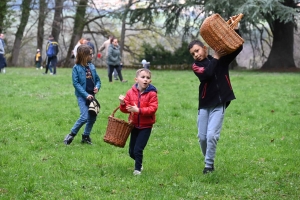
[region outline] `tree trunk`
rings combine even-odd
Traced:
[[[293,22],[289,22],[285,23],[280,21],[279,19],[275,19],[273,23],[273,25],[274,29],[272,29],[273,37],[272,47],[269,55],[267,61],[263,64],[262,69],[277,69],[292,68],[296,68],[296,67],[293,54],[294,50],[294,26]],[[285,4],[289,3],[293,3],[294,2],[289,0],[285,0]]]
[[[68,51],[67,56],[64,63],[64,67],[70,67],[74,65],[74,63],[73,59],[69,58],[71,57],[71,53],[75,46],[82,36],[84,27],[85,27],[86,20],[85,16],[87,4],[88,1],[84,0],[80,0],[80,1],[77,7],[75,16],[73,32],[71,39],[70,45]]]
[[[0,12],[1,10],[0,15],[0,33],[2,33],[4,29],[4,22],[6,17],[7,9],[7,4],[8,0],[1,0],[0,5]]]
[[[127,15],[129,10],[132,5],[132,0],[128,0],[130,1],[125,5],[125,9],[123,14],[122,17],[122,26],[121,30],[120,43],[120,54],[123,60],[123,53],[125,42],[126,27],[126,23]]]
[[[18,28],[16,33],[15,38],[14,44],[12,50],[12,54],[9,60],[8,61],[8,65],[15,66],[17,65],[17,63],[21,46],[23,35],[25,28],[27,24],[30,13],[30,10],[31,0],[23,0],[21,6],[22,13],[21,15],[20,24]]]
[[[59,41],[59,37],[61,30],[61,23],[63,19],[62,18],[62,13],[64,0],[55,0],[55,10],[53,22],[52,27],[52,31],[51,35],[53,36],[56,41]]]
[[[126,16],[124,15],[122,19],[122,24],[120,40],[120,54],[123,61],[123,52],[125,41],[126,24]]]
[[[40,0],[39,3],[39,17],[38,21],[37,36],[37,48],[40,49],[41,55],[44,55],[42,54],[43,50],[44,32],[44,27],[46,16],[45,9],[46,11],[46,0]]]

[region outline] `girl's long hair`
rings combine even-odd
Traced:
[[[90,52],[90,46],[86,45],[80,45],[77,49],[77,51],[76,62],[74,63],[79,64],[83,66],[87,66],[88,60],[89,60]]]

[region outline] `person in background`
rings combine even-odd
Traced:
[[[198,78],[200,82],[199,90],[197,123],[198,131],[198,137],[200,145],[204,158],[205,166],[203,170],[203,174],[211,173],[215,170],[214,165],[217,144],[219,140],[221,131],[226,109],[229,105],[231,101],[235,99],[235,96],[231,84],[229,76],[229,65],[243,49],[243,45],[232,53],[221,57],[219,53],[215,51],[214,56],[208,55],[208,49],[200,40],[194,40],[188,45],[188,49],[194,60],[192,67],[193,72]]]
[[[144,58],[141,63],[144,69],[145,68],[150,69],[150,62],[147,62]]]
[[[126,95],[119,95],[120,106],[120,110],[124,113],[130,113],[128,120],[129,119],[133,123],[134,127],[130,134],[129,153],[130,156],[135,162],[134,170],[133,175],[140,175],[143,168],[142,161],[143,163],[143,152],[145,148],[150,137],[153,125],[156,120],[155,114],[158,108],[158,103],[157,90],[151,83],[151,71],[145,68],[143,68],[136,71],[135,84],[127,91]]]
[[[40,52],[40,48],[39,50],[38,48],[35,56],[35,64],[36,70],[41,69],[42,57]]]
[[[77,48],[81,45],[89,43],[87,42],[89,41],[84,38],[81,38],[77,43],[74,48],[73,51],[74,58],[76,59],[77,53]]]
[[[120,68],[121,60],[120,49],[118,44],[118,40],[116,38],[112,38],[114,39],[111,39],[111,43],[109,47],[108,46],[107,64],[109,67],[109,82],[112,83],[112,74],[114,70],[115,69],[116,69],[121,82],[127,82],[127,80],[123,80],[122,74]]]
[[[49,41],[47,42],[46,49],[47,60],[46,65],[46,69],[44,74],[47,74],[49,68],[50,74],[51,75],[56,75],[57,56],[57,55],[59,51],[58,45],[59,44],[55,41],[53,36],[51,34],[49,37]],[[53,74],[52,71],[52,67],[53,69]]]
[[[91,132],[97,116],[96,115],[92,115],[88,112],[90,99],[91,101],[99,91],[101,86],[101,82],[100,78],[97,73],[95,66],[91,62],[93,55],[92,49],[87,45],[80,45],[77,50],[76,63],[73,68],[72,73],[72,79],[73,85],[75,89],[75,95],[77,99],[80,112],[80,116],[71,129],[71,132],[65,137],[64,142],[66,145],[70,145],[82,126],[86,124],[82,138],[81,143],[93,144],[90,136]]]
[[[108,53],[108,47],[109,47],[111,43],[111,39],[112,39],[115,37],[111,35],[112,36],[109,36],[108,40],[105,41],[100,47],[98,51],[99,52],[103,52],[101,51],[105,50],[105,56],[102,58],[105,60],[107,59]],[[114,76],[114,80],[118,80],[118,74],[116,69],[114,69],[113,76]],[[107,67],[108,77],[109,75],[109,66],[107,66]]]
[[[6,45],[4,41],[4,35],[2,32],[0,35],[0,73],[6,73],[5,67],[7,66],[6,62],[5,53],[5,47]]]
[[[87,45],[89,45],[92,49],[94,56],[95,54],[95,49],[94,45],[91,41],[91,38],[87,38],[86,41],[87,39]]]

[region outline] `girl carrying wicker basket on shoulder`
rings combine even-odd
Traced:
[[[200,82],[197,123],[198,129],[198,137],[201,149],[204,156],[205,166],[202,174],[206,174],[214,171],[214,165],[217,143],[219,139],[226,109],[230,103],[235,97],[231,84],[229,76],[229,65],[242,50],[243,46],[242,45],[233,52],[227,55],[221,56],[221,52],[215,52],[214,56],[208,55],[208,48],[199,40],[194,40],[189,44],[188,49],[194,59],[192,67],[193,72],[198,78]],[[238,26],[233,28],[237,29]],[[237,34],[238,30],[236,30]]]
[[[146,146],[149,139],[151,133],[152,127],[156,120],[155,116],[158,106],[157,89],[151,84],[151,71],[145,68],[137,70],[135,80],[136,83],[128,90],[125,96],[121,95],[119,96],[120,106],[120,110],[124,113],[130,113],[129,118],[134,127],[130,134],[129,153],[130,157],[135,160],[135,166],[133,174],[136,175],[141,175],[143,156],[143,151]]]

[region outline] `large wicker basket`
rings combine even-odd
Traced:
[[[234,31],[233,27],[237,25],[243,16],[243,14],[239,14],[235,16],[231,17],[231,19],[226,22],[219,14],[214,14],[207,18],[206,18],[200,28],[200,34],[205,41],[211,48],[217,52],[222,56],[229,54],[233,52],[241,46],[244,42],[244,40]]]
[[[108,118],[108,123],[105,136],[104,135],[104,140],[105,142],[115,146],[123,148],[125,145],[129,135],[134,126],[134,125],[129,122],[127,122],[125,121],[114,117],[115,112],[120,108],[118,106]]]

